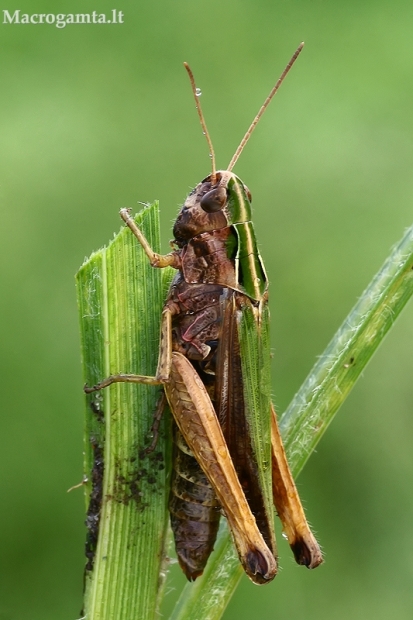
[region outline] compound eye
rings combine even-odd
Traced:
[[[204,195],[200,201],[200,205],[203,210],[208,213],[212,213],[220,211],[226,203],[227,197],[226,189],[222,187],[218,187],[211,190]]]

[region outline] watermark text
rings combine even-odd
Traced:
[[[114,9],[108,14],[95,12],[89,13],[68,14],[36,13],[30,14],[21,12],[21,10],[17,10],[10,12],[7,10],[3,10],[3,24],[30,24],[34,25],[43,24],[54,25],[58,28],[63,28],[67,25],[74,24],[124,24],[124,12]]]

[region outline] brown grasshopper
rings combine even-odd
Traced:
[[[173,228],[175,250],[165,256],[154,253],[126,208],[121,210],[121,216],[141,244],[153,267],[162,268],[170,266],[177,270],[163,309],[158,367],[154,377],[123,373],[111,376],[85,391],[99,390],[116,382],[162,384],[176,424],[174,432],[174,465],[170,501],[171,520],[179,563],[189,580],[195,580],[203,571],[215,541],[221,512],[226,516],[242,566],[250,579],[257,584],[266,584],[277,574],[277,559],[273,520],[273,503],[282,522],[284,533],[299,564],[315,569],[322,561],[322,553],[309,527],[287,461],[270,395],[268,283],[251,219],[251,195],[247,186],[231,171],[258,121],[301,51],[302,43],[293,56],[245,135],[226,170],[216,171],[213,147],[205,124],[193,75],[186,63],[199,116],[211,152],[212,172],[196,186],[185,201]],[[164,399],[157,408],[160,415],[165,404]]]

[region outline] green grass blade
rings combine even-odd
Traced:
[[[99,538],[93,570],[87,572],[85,602],[86,616],[92,620],[154,618],[159,601],[158,574],[164,570],[167,492],[167,476],[154,460],[142,464],[136,460],[151,424],[157,389],[149,387],[116,384],[100,396],[88,400],[94,403],[95,414],[88,405],[86,420],[85,472],[94,473],[99,482],[100,470],[96,470],[96,453],[103,446],[105,464],[103,502]],[[82,335],[85,381],[91,384],[113,372],[122,370],[150,374],[155,372],[158,344],[159,320],[163,299],[170,276],[151,268],[129,231],[124,230],[106,250],[94,254],[83,266],[77,277]],[[282,417],[280,424],[293,474],[297,476],[319,440],[376,349],[413,293],[413,226],[393,251],[323,353]],[[242,574],[227,528],[223,526],[203,578],[185,587],[170,620],[219,620]],[[158,246],[158,231],[154,208],[144,211],[140,224],[154,249]],[[157,449],[168,462],[168,454],[162,440]],[[97,499],[89,486],[87,498]],[[159,519],[163,525],[156,527],[155,521]]]
[[[215,544],[213,553],[209,559],[203,575],[194,582],[186,584],[169,619],[174,620],[188,619],[195,620],[211,620],[221,618],[240,580],[244,573],[236,552],[225,521],[221,520],[220,530]]]
[[[160,389],[151,386],[116,384],[104,391],[86,396],[85,473],[89,480],[86,489],[89,524],[96,524],[101,501],[98,537],[95,541],[96,530],[89,531],[88,536],[89,563],[85,581],[84,615],[90,620],[138,620],[154,618],[157,612],[160,592],[160,575],[164,573],[167,515],[169,449],[165,441],[166,418],[155,452],[145,457],[140,453],[149,442],[148,434],[153,420],[153,414]],[[85,383],[92,385],[110,374],[121,371],[153,375],[157,365],[160,319],[163,301],[162,274],[150,266],[138,243],[128,229],[123,229],[107,247],[92,255],[83,265],[76,276],[80,316],[84,375]],[[155,250],[159,251],[158,206],[154,205],[138,215],[136,221]]]
[[[282,417],[280,425],[290,464],[295,475],[299,473],[339,408],[346,398],[374,353],[394,323],[413,293],[413,225],[395,247],[347,317],[309,374]]]
[[[297,476],[373,354],[413,293],[413,227],[410,227],[394,249],[322,354],[281,419],[280,426],[293,475]],[[242,574],[229,533],[225,530],[220,533],[219,540],[208,564],[206,573],[193,585],[187,583],[169,620],[220,620],[225,609]],[[226,566],[221,564],[226,558]]]

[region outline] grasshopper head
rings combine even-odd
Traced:
[[[188,196],[178,216],[173,229],[174,236],[178,243],[183,245],[190,239],[201,233],[219,229],[235,224],[251,221],[251,194],[246,185],[233,172],[223,171],[217,171],[214,176],[210,175],[200,182]]]

